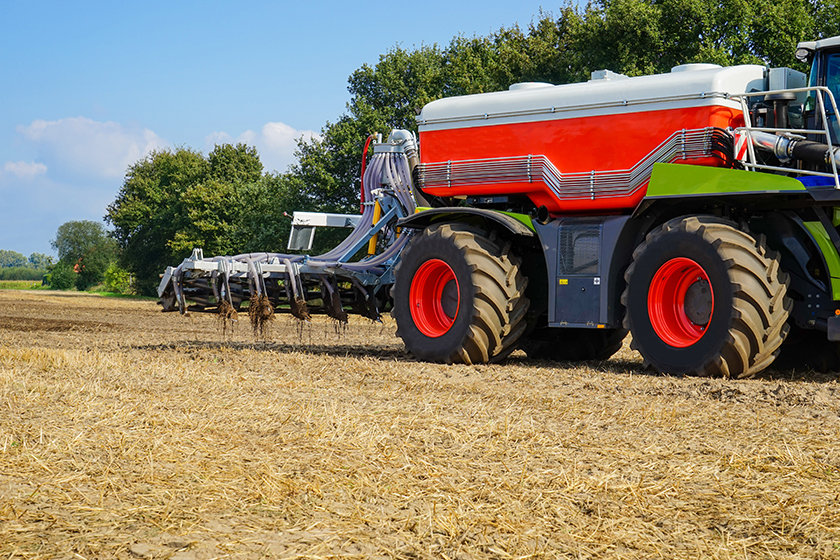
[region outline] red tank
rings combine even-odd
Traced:
[[[729,95],[765,89],[765,68],[751,65],[722,68],[716,65],[692,64],[673,68],[672,73],[630,78],[607,71],[595,72],[591,81],[559,86],[536,83],[516,84],[507,91],[442,99],[425,105],[419,117],[421,163],[420,182],[424,192],[442,197],[524,194],[537,206],[545,205],[551,214],[617,212],[634,208],[644,195],[654,162],[683,162],[702,165],[721,165],[721,160],[713,155],[712,136],[713,130],[744,125],[740,103],[729,99]]]

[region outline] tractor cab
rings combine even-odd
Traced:
[[[840,99],[840,36],[815,41],[798,43],[796,54],[798,60],[811,63],[811,69],[808,83],[808,87],[825,87],[829,89],[836,100]],[[835,108],[829,105],[825,107],[831,133],[831,144],[840,145],[840,126]],[[821,126],[821,123],[816,122],[819,112],[814,95],[809,95],[805,105],[805,116],[808,129],[814,127],[811,125]]]

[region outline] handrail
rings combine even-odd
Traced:
[[[781,171],[789,173],[793,172],[804,175],[830,177],[834,179],[834,188],[840,191],[840,180],[837,163],[834,157],[829,157],[832,173],[796,169],[788,167],[759,164],[755,154],[752,132],[766,132],[793,139],[802,139],[803,134],[821,135],[825,137],[827,146],[832,149],[832,135],[824,98],[830,102],[835,118],[840,118],[840,113],[832,91],[824,86],[810,86],[806,87],[767,91],[751,92],[740,94],[731,94],[731,98],[740,102],[745,125],[735,129],[735,135],[745,135],[747,144],[747,161],[741,160],[747,170],[763,170]],[[823,130],[813,129],[800,129],[764,127],[753,127],[751,121],[748,100],[755,97],[765,97],[771,95],[783,93],[800,93],[802,92],[814,92],[818,111],[822,119]]]

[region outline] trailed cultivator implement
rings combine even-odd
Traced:
[[[411,188],[410,158],[416,158],[416,145],[413,135],[396,130],[386,142],[373,144],[373,155],[363,177],[364,202],[362,216],[346,217],[357,225],[345,240],[327,253],[315,256],[281,253],[256,253],[205,258],[200,248],[176,267],[169,267],[164,273],[158,291],[165,311],[180,309],[184,314],[189,300],[195,309],[214,308],[224,315],[239,309],[243,301],[249,301],[249,315],[256,328],[264,323],[277,307],[287,305],[296,317],[307,320],[313,302],[329,316],[346,322],[347,310],[377,319],[388,300],[388,291],[394,280],[394,267],[412,231],[397,229],[396,222],[414,213],[415,203]]]
[[[320,256],[270,253],[204,258],[200,250],[164,274],[159,290],[164,309],[211,308],[226,316],[246,299],[256,329],[280,306],[304,320],[315,307],[342,321],[350,312],[376,318],[389,307],[407,349],[421,360],[478,363],[500,361],[519,348],[530,357],[557,360],[606,359],[618,350],[628,332],[647,365],[660,372],[749,378],[777,361],[786,367],[840,368],[840,178],[840,130],[836,98],[840,93],[840,37],[800,44],[796,56],[813,64],[810,76],[785,68],[688,64],[664,74],[631,78],[605,70],[592,73],[589,82],[556,86],[538,83],[516,84],[507,91],[442,99],[426,105],[418,116],[419,146],[407,131],[394,131],[386,142],[377,142],[362,182],[362,216],[298,216],[298,223],[317,218],[325,224],[356,224],[349,236],[334,249]],[[295,244],[308,232],[297,228]]]

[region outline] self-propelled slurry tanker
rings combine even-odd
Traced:
[[[797,57],[812,64],[810,76],[785,68],[686,64],[664,74],[631,78],[605,70],[594,72],[589,82],[555,86],[542,83],[515,84],[507,91],[441,99],[424,106],[418,117],[419,141],[409,131],[393,131],[386,141],[377,141],[362,179],[362,216],[296,214],[291,246],[302,247],[315,225],[356,225],[343,244],[322,255],[267,253],[205,258],[198,249],[179,266],[167,269],[159,289],[164,309],[186,309],[188,299],[199,308],[236,308],[247,298],[252,311],[290,305],[292,312],[305,318],[308,308],[319,307],[338,320],[355,311],[375,318],[389,307],[407,349],[421,360],[471,363],[498,362],[519,347],[531,357],[561,360],[605,359],[617,351],[628,332],[647,365],[664,373],[748,377],[771,365],[780,352],[793,358],[793,365],[840,366],[836,341],[840,341],[840,131],[836,99],[840,94],[840,37],[799,44]]]

